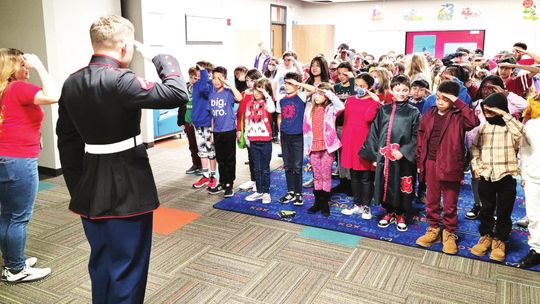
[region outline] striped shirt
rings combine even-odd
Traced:
[[[473,170],[477,171],[479,175],[487,180],[493,181],[497,181],[508,175],[516,176],[519,175],[519,171],[517,155],[519,148],[521,138],[524,133],[523,129],[523,125],[510,114],[504,114],[503,118],[506,124],[505,126],[493,125],[486,122],[480,126],[479,132],[473,140],[471,152],[473,157],[471,163]]]

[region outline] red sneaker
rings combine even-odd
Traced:
[[[378,227],[385,228],[389,226],[391,224],[395,222],[395,217],[393,213],[387,213],[379,220],[378,225]]]
[[[209,181],[207,185],[208,189],[211,189],[217,187],[218,183],[218,181],[215,177],[211,177],[210,176]]]
[[[402,215],[396,215],[396,224],[397,230],[402,232],[407,231],[408,227],[407,229],[406,219],[404,214],[400,214]]]
[[[210,182],[210,178],[204,177],[204,176],[200,178],[199,181],[195,182],[192,186],[194,188],[200,188],[205,186]]]

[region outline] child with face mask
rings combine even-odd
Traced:
[[[479,216],[480,220],[479,232],[481,236],[477,244],[470,249],[471,253],[477,256],[483,256],[491,249],[490,259],[500,262],[505,261],[505,243],[508,239],[512,228],[511,215],[516,196],[516,181],[514,177],[519,174],[517,156],[520,141],[524,132],[522,124],[513,116],[509,113],[507,96],[503,93],[495,93],[488,96],[481,105],[486,122],[481,125],[472,145],[472,159],[471,163],[474,177],[479,179],[478,191],[482,205]],[[497,218],[495,221],[494,214]]]
[[[495,75],[491,75],[484,78],[480,85],[477,93],[471,106],[475,114],[479,119],[480,123],[486,122],[484,117],[481,105],[484,99],[490,95],[498,92],[506,95],[508,102],[508,108],[510,115],[518,114],[527,108],[527,100],[513,93],[506,90],[504,83],[500,77]],[[467,211],[465,217],[472,220],[477,218],[479,214],[481,206],[481,202],[478,193],[478,186],[479,180],[473,176],[471,180],[471,184],[475,201],[473,207]],[[477,134],[480,127],[476,127],[466,133],[466,146],[469,151],[473,141]]]
[[[374,174],[374,167],[371,161],[358,156],[358,152],[364,143],[372,123],[380,106],[379,97],[369,89],[373,86],[374,80],[370,74],[364,72],[356,76],[355,81],[356,95],[348,97],[345,104],[344,123],[342,137],[342,151],[341,166],[350,170],[351,178],[351,186],[354,199],[354,204],[349,208],[341,210],[341,213],[345,215],[359,214],[362,218],[367,220],[371,219],[371,211],[370,207],[371,203]]]

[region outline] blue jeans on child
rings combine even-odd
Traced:
[[[269,193],[270,181],[270,162],[272,154],[272,141],[254,141],[250,143],[250,148],[251,160],[253,163],[253,168],[257,191],[259,193]]]
[[[302,193],[302,167],[304,154],[303,141],[303,134],[288,134],[281,132],[280,134],[283,160],[287,184],[287,190],[297,193]]]
[[[3,254],[4,266],[16,271],[21,270],[25,265],[25,259],[24,251],[26,239],[26,228],[28,223],[31,218],[34,204],[37,193],[39,180],[37,166],[37,158],[24,158],[6,157],[0,156],[0,248]]]

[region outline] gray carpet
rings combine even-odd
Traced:
[[[169,235],[154,234],[150,272],[145,303],[318,303],[322,304],[397,303],[540,303],[540,273],[527,271],[364,238],[354,247],[340,245],[301,237],[303,226],[214,209],[211,206],[221,198],[209,195],[203,190],[193,190],[190,185],[198,178],[182,173],[191,165],[186,139],[176,139],[159,144],[149,152],[162,204],[168,207],[199,213],[201,217]],[[38,194],[34,215],[28,229],[27,255],[39,257],[39,265],[51,267],[54,271],[49,278],[35,283],[14,285],[0,284],[0,303],[91,303],[90,283],[86,268],[89,252],[79,218],[67,210],[69,196],[62,177],[44,178],[43,182],[49,186]],[[237,158],[237,185],[249,178],[245,151],[239,151]],[[273,157],[272,168],[280,165],[281,159]],[[279,148],[274,145],[274,155]]]

